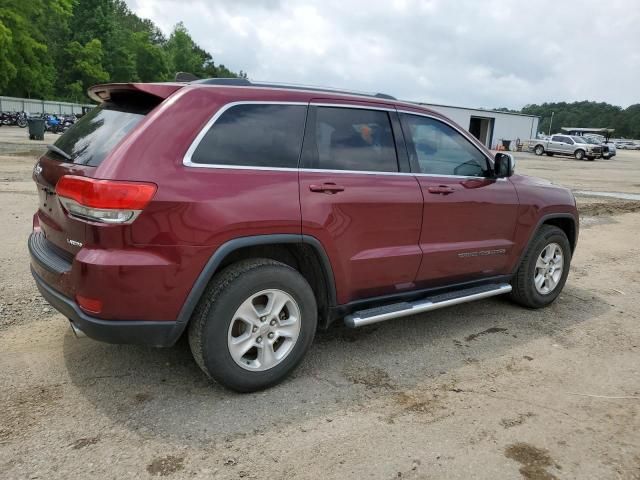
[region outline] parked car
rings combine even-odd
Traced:
[[[585,135],[581,138],[583,138],[589,143],[593,145],[597,145],[601,146],[602,150],[602,158],[607,159],[613,158],[617,154],[617,150],[614,142],[607,141],[605,137],[600,135]]]
[[[556,154],[561,155],[573,156],[578,160],[585,160],[583,159],[593,160],[602,156],[602,147],[590,144],[582,137],[578,136],[573,136],[558,134],[554,134],[549,141],[538,141],[532,144],[531,146],[535,154],[539,156],[545,154],[552,156]]]
[[[631,140],[619,140],[615,142],[615,144],[616,148],[621,149],[635,150],[635,143]]]
[[[250,83],[246,80],[211,80],[189,83],[100,85],[90,89],[91,97],[102,102],[62,135],[37,162],[33,174],[40,199],[29,241],[33,277],[44,299],[70,320],[74,331],[105,342],[171,346],[185,333],[198,366],[209,376],[235,391],[252,391],[274,385],[287,376],[308,351],[317,328],[326,328],[339,319],[354,328],[506,293],[516,302],[528,308],[543,308],[556,300],[565,283],[578,236],[578,214],[571,190],[532,177],[515,175],[513,155],[501,152],[493,156],[479,141],[447,117],[423,107],[380,94],[369,96],[319,89]]]

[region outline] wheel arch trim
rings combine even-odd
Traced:
[[[309,235],[291,234],[270,234],[264,235],[241,237],[227,241],[214,251],[195,281],[181,309],[177,319],[177,325],[181,327],[180,335],[186,326],[209,282],[215,274],[226,257],[238,249],[255,246],[277,244],[308,244],[315,250],[319,257],[327,286],[327,290],[330,306],[336,306],[336,290],[333,272],[330,261],[324,248],[319,240]]]
[[[557,219],[569,219],[573,224],[575,236],[572,243],[571,238],[568,238],[573,254],[577,246],[579,231],[579,222],[573,214],[569,213],[551,213],[542,216],[538,221],[534,228],[531,231],[525,247],[521,253],[513,269],[513,274],[517,271],[521,264],[524,257],[528,251],[535,236],[543,224],[550,220]]]

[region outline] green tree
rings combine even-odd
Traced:
[[[97,39],[92,39],[83,46],[79,42],[75,41],[71,42],[65,51],[71,60],[69,76],[72,81],[66,86],[66,93],[71,97],[78,99],[78,92],[85,92],[88,87],[92,85],[105,82],[109,80],[109,73],[105,71],[102,65],[103,54],[101,41]]]
[[[196,75],[202,73],[204,60],[205,60],[201,54],[202,50],[197,47],[192,39],[183,23],[179,22],[175,27],[166,45],[166,49],[169,57],[170,68],[175,72],[183,71],[192,73]]]
[[[216,65],[210,53],[198,46],[182,23],[177,24],[168,40],[152,21],[138,17],[129,9],[124,0],[0,0],[0,94],[41,98],[85,100],[86,87],[99,82],[161,81],[172,80],[176,71],[188,71],[200,77],[239,76],[223,65]],[[241,70],[240,75],[247,77]]]
[[[137,75],[140,81],[145,82],[171,80],[168,64],[167,55],[162,47],[153,43],[149,38],[150,33],[142,31],[132,35],[136,64]]]
[[[0,89],[9,94],[19,96],[32,96],[51,95],[54,90],[56,71],[54,62],[56,57],[49,49],[48,33],[55,24],[63,32],[71,12],[71,0],[3,0],[0,4],[0,41],[3,47],[0,59],[3,72],[0,76]],[[54,46],[59,39],[57,31],[53,31],[51,41]]]
[[[16,75],[17,69],[11,60],[11,57],[9,53],[12,45],[12,33],[10,29],[4,25],[0,19],[0,91],[4,91],[10,82]]]

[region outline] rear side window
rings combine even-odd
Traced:
[[[52,156],[62,161],[91,166],[98,166],[111,151],[144,117],[150,108],[126,107],[107,103],[93,109],[85,115],[60,137],[54,144],[71,158],[70,160],[65,156],[52,150]]]
[[[311,144],[309,148],[305,147],[305,157],[304,166],[308,168],[335,170],[370,171],[379,172],[398,172],[398,165],[395,144],[389,117],[387,111],[369,110],[352,108],[330,107],[316,107],[315,124],[314,132],[310,132],[307,138]]]
[[[306,112],[306,105],[262,104],[247,104],[233,106],[222,113],[204,136],[191,156],[191,162],[201,164],[264,167],[297,168],[302,142]]]
[[[488,162],[484,154],[459,132],[445,123],[433,118],[407,114],[401,114],[401,120],[410,156],[414,165],[418,164],[420,173],[438,175],[471,176],[481,177],[488,176],[490,172]]]

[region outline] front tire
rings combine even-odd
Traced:
[[[191,320],[188,333],[191,350],[196,362],[207,375],[228,388],[241,392],[252,392],[273,386],[283,380],[300,362],[308,350],[313,340],[317,324],[317,306],[313,291],[304,277],[288,265],[269,259],[254,259],[239,262],[231,265],[215,276],[207,288]]]
[[[541,308],[550,304],[558,297],[564,286],[570,269],[571,249],[567,236],[560,228],[550,225],[543,225],[535,235],[512,281],[512,287],[511,298],[517,303],[528,308]]]
[[[576,160],[582,160],[585,158],[585,154],[584,150],[577,150],[574,154]]]

